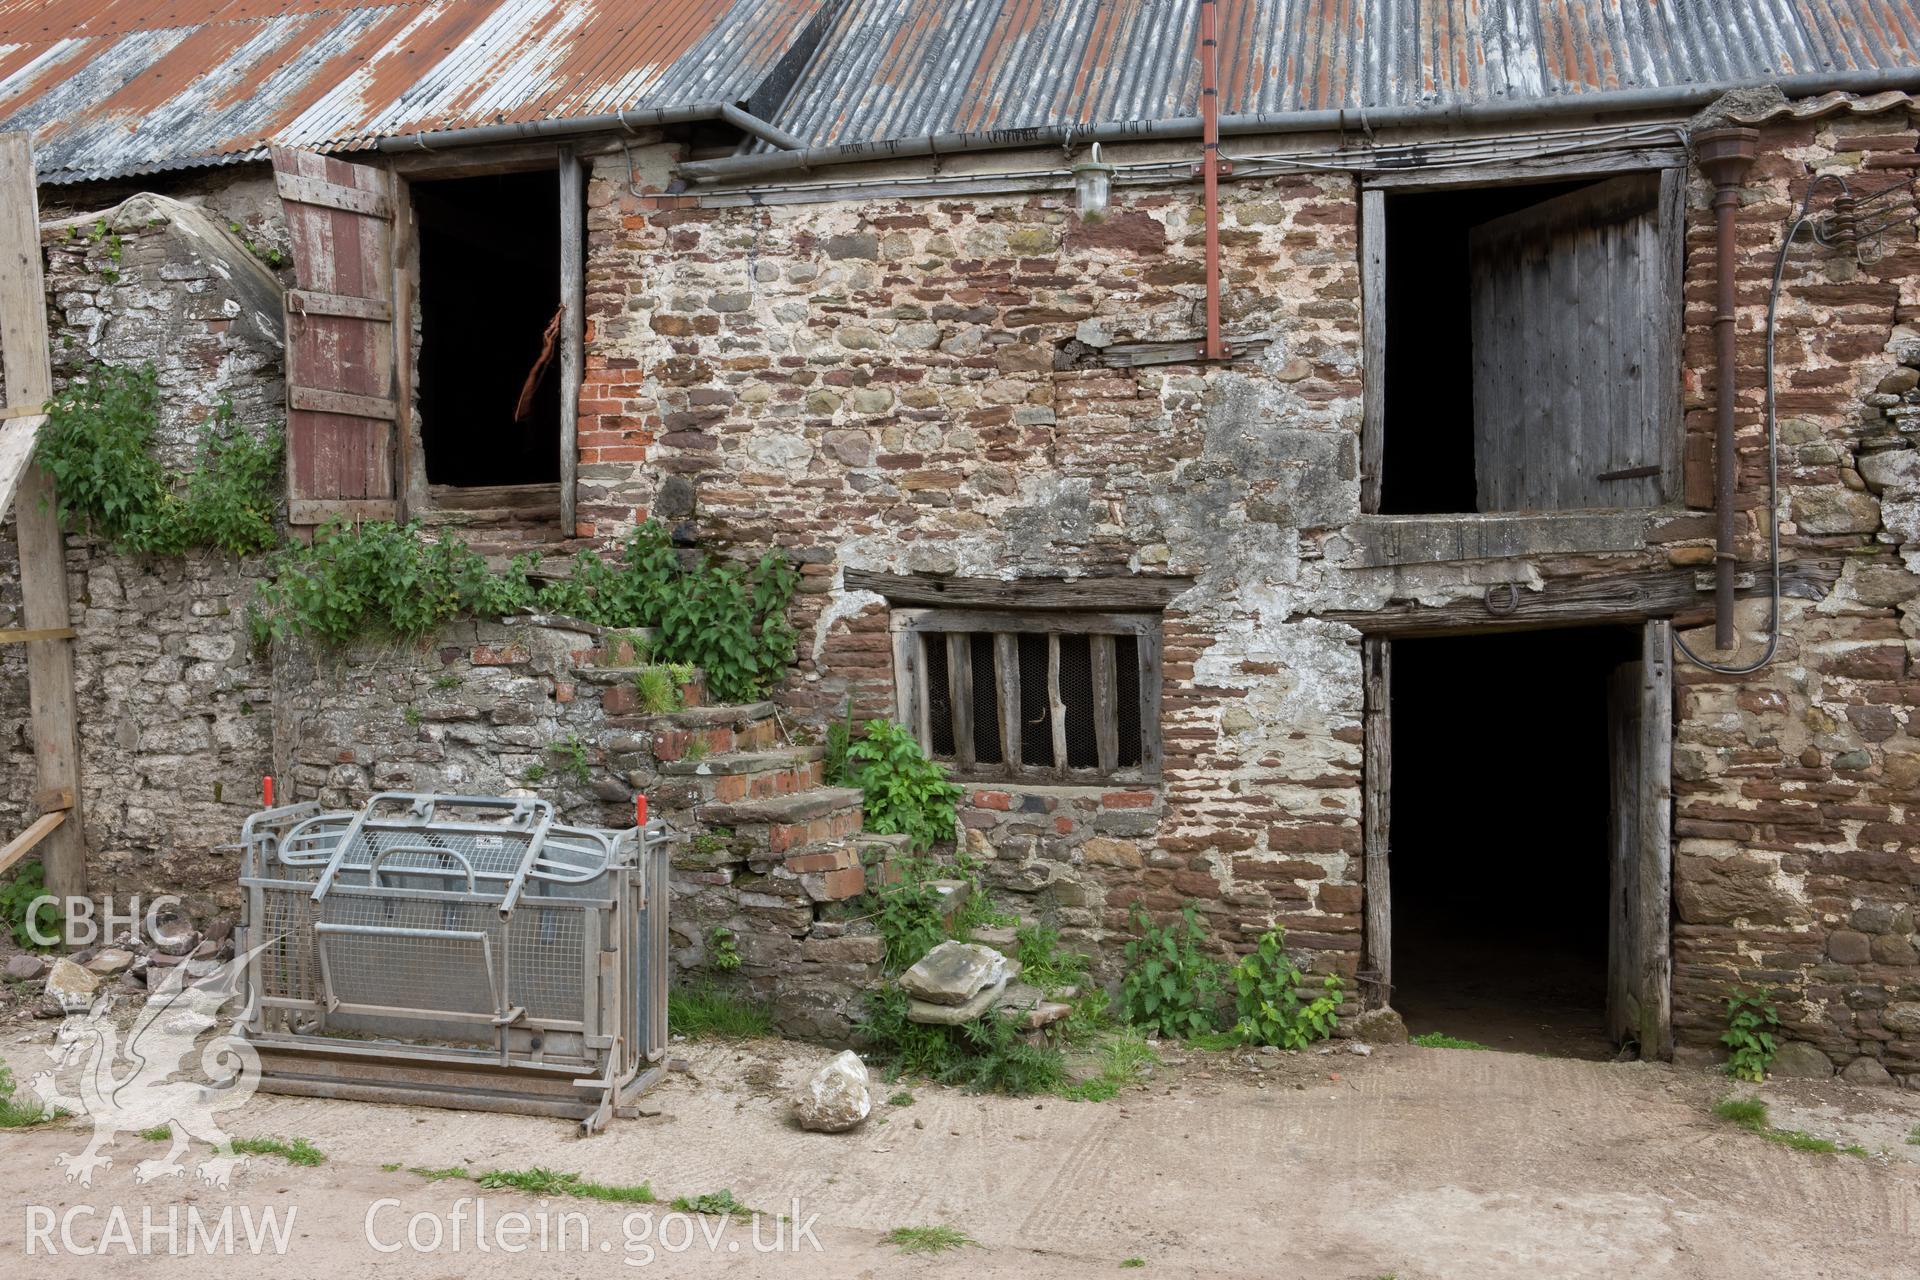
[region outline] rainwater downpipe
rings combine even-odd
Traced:
[[[1692,136],[1695,158],[1703,173],[1716,185],[1713,202],[1716,218],[1715,247],[1717,282],[1715,315],[1717,396],[1715,430],[1715,496],[1716,526],[1715,567],[1715,647],[1724,652],[1735,646],[1735,502],[1737,463],[1734,428],[1736,359],[1736,213],[1743,182],[1757,153],[1757,129],[1729,127],[1702,131]]]
[[[1202,81],[1200,102],[1202,125],[1205,242],[1204,246],[1206,289],[1205,336],[1201,357],[1207,360],[1223,359],[1227,353],[1221,334],[1221,287],[1219,217],[1219,160],[1218,0],[1200,0],[1199,49]]]

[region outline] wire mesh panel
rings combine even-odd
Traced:
[[[1051,767],[1055,764],[1049,686],[1049,638],[1046,634],[1024,633],[1018,636],[1018,649],[1022,763],[1029,767]]]
[[[951,759],[955,753],[952,696],[946,635],[938,633],[920,635],[919,640],[924,664],[928,730],[930,738],[929,754],[935,758]]]
[[[1119,764],[1123,767],[1139,766],[1143,755],[1140,707],[1140,652],[1137,638],[1129,634],[1115,637],[1116,705],[1118,732]]]
[[[986,633],[973,633],[968,635],[972,686],[972,720],[976,762],[983,764],[1003,763],[994,636]]]
[[[1067,634],[1059,637],[1060,664],[1058,692],[1064,707],[1068,766],[1075,768],[1099,767],[1098,739],[1096,730],[1093,677],[1090,636],[1083,634]]]

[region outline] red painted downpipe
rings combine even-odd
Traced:
[[[1697,164],[1715,186],[1717,296],[1715,315],[1717,399],[1715,433],[1715,509],[1717,518],[1715,560],[1715,646],[1722,651],[1735,647],[1735,499],[1737,468],[1734,425],[1736,352],[1736,247],[1735,218],[1741,185],[1757,153],[1758,130],[1732,127],[1701,131],[1691,138]]]
[[[1223,359],[1227,353],[1221,332],[1221,295],[1218,197],[1220,170],[1219,156],[1218,47],[1217,0],[1200,0],[1199,52],[1202,77],[1201,102],[1205,223],[1206,333],[1201,355],[1206,360]]]

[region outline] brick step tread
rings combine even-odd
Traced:
[[[750,826],[799,823],[860,806],[864,794],[857,788],[820,787],[787,795],[733,802],[716,802],[701,806],[700,821],[706,825]]]
[[[608,718],[608,723],[617,728],[697,729],[748,725],[771,718],[775,707],[769,700],[745,704],[709,706],[683,709],[678,711]]]
[[[712,776],[758,773],[800,768],[825,757],[825,748],[820,746],[798,746],[768,750],[719,753],[696,759],[681,759],[661,765],[661,773],[679,776]]]

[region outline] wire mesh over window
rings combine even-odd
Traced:
[[[1140,662],[1137,636],[1115,637],[1116,701],[1116,714],[1118,725],[1119,766],[1124,767],[1138,767],[1142,761],[1142,727],[1140,713]]]
[[[1140,779],[1158,759],[1158,715],[1143,717],[1143,685],[1157,706],[1158,676],[1146,683],[1158,655],[1158,621],[1067,616],[1057,631],[1036,615],[915,613],[908,655],[906,702],[913,710],[922,744],[931,757],[953,764],[959,776],[1019,778],[1074,783]],[[956,671],[951,656],[964,655],[962,668]],[[1002,722],[1008,714],[1019,717],[1013,725]],[[1004,629],[988,629],[1004,616]]]
[[[1035,633],[1018,635],[1020,730],[1023,766],[1051,767],[1054,763],[1052,715],[1049,697],[1049,635]]]
[[[994,638],[991,634],[975,633],[969,636],[972,667],[972,715],[975,761],[981,764],[997,764],[1003,762]]]
[[[923,636],[921,646],[926,695],[926,729],[929,741],[922,745],[933,758],[951,759],[955,752],[952,695],[946,637],[937,633]]]
[[[1099,768],[1098,734],[1095,721],[1095,700],[1091,652],[1092,638],[1086,635],[1063,635],[1058,638],[1060,659],[1058,691],[1063,703],[1068,766],[1076,768]]]

